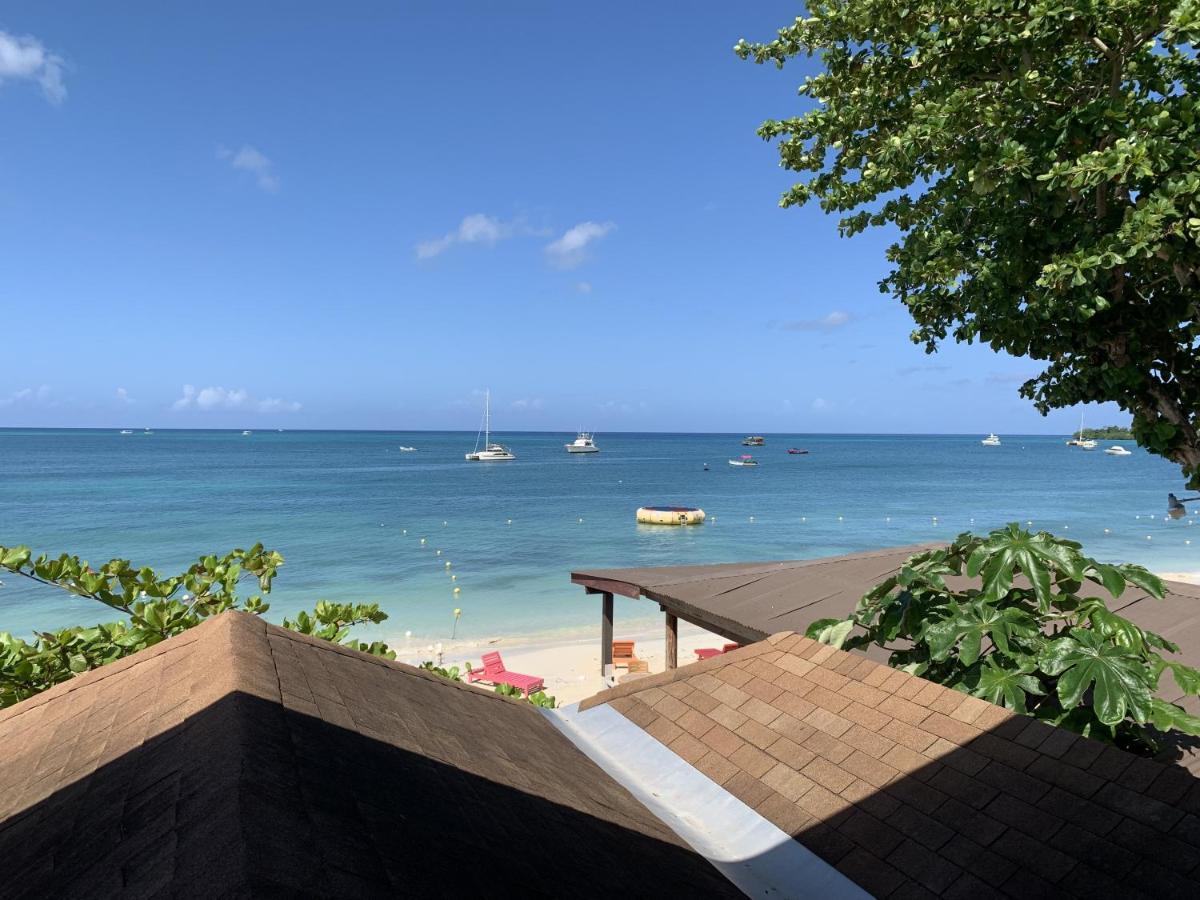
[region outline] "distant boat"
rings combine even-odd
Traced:
[[[989,433],[989,435],[981,441],[981,444],[985,446],[1001,446],[1001,440],[995,433]]]
[[[416,452],[418,448],[410,446],[401,446],[397,449],[402,452]]]
[[[128,429],[124,429],[119,432],[122,435],[132,435],[133,431]]]
[[[1084,439],[1076,442],[1076,446],[1085,451],[1091,451],[1095,450],[1097,446],[1097,442],[1092,439]]]
[[[756,467],[760,464],[751,456],[747,454],[737,459],[729,459],[728,462],[730,466],[745,467]]]
[[[762,436],[748,436],[743,439],[742,444],[744,446],[765,446],[765,438]]]
[[[485,413],[483,425],[481,432],[484,438],[483,445],[485,449],[479,450],[479,433],[474,451],[465,455],[466,461],[504,461],[516,459],[515,455],[506,447],[498,443],[490,442],[490,390],[485,395]]]
[[[809,450],[805,449],[797,448],[787,448],[787,453],[790,455],[805,455],[809,454]]]
[[[1086,450],[1093,450],[1097,446],[1094,440],[1084,438],[1084,413],[1081,412],[1080,426],[1078,432],[1070,439],[1066,443],[1067,446],[1076,446]]]
[[[568,453],[576,453],[587,454],[599,452],[599,448],[595,445],[593,434],[581,430],[574,441],[566,444],[564,446]]]
[[[1117,456],[1128,456],[1133,455],[1131,451],[1124,447],[1119,445],[1113,445],[1103,451],[1107,454]]]
[[[151,429],[148,428],[144,429],[143,434],[148,435],[150,435],[154,433]]]
[[[243,436],[247,436],[252,435],[253,432],[249,430],[243,430],[242,433]]]

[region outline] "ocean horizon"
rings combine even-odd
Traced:
[[[454,636],[467,640],[575,633],[598,622],[598,603],[568,581],[572,569],[810,558],[882,547],[946,541],[963,531],[985,532],[1013,520],[1081,541],[1087,553],[1107,561],[1139,563],[1157,571],[1200,570],[1200,544],[1192,545],[1193,519],[1165,521],[1165,493],[1183,489],[1178,467],[1124,441],[1134,454],[1123,458],[1067,447],[1059,434],[1003,435],[1001,447],[983,447],[978,434],[765,434],[766,446],[744,449],[740,433],[599,433],[599,455],[568,455],[562,446],[575,432],[508,431],[493,433],[517,454],[513,462],[471,463],[462,458],[475,444],[475,431],[372,430],[166,429],[122,435],[115,428],[36,429],[0,428],[0,455],[7,478],[0,499],[0,544],[29,544],[36,553],[73,553],[97,563],[119,556],[173,575],[200,557],[260,541],[286,557],[269,599],[274,621],[323,599],[380,603],[391,618],[363,636],[443,641],[451,636],[454,608],[463,610]],[[101,605],[9,576],[0,589],[0,630],[19,634],[116,618]],[[709,515],[705,525],[682,528],[636,525],[634,511],[641,505],[698,505]],[[658,620],[655,604],[618,598],[617,629],[643,627]],[[726,465],[746,451],[761,461],[755,470]],[[809,455],[788,456],[789,445],[809,449]]]

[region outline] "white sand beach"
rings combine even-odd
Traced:
[[[478,668],[483,653],[499,649],[506,665],[509,670],[544,677],[547,692],[556,698],[558,705],[573,703],[593,695],[605,687],[600,668],[599,628],[590,636],[579,636],[568,639],[533,640],[517,637],[496,638],[484,641],[443,642],[442,664],[464,670],[466,661]],[[636,657],[647,662],[652,674],[665,670],[665,636],[663,626],[650,630],[643,625],[628,631],[616,630],[616,640],[636,640]],[[678,661],[681,666],[696,660],[695,649],[705,647],[721,648],[727,639],[681,621],[679,625]],[[427,645],[406,653],[401,641],[396,645],[399,660],[416,664],[434,657]],[[624,669],[618,669],[618,679],[625,675]]]

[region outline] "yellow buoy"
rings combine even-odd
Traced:
[[[420,544],[424,545],[426,543],[426,539],[425,538],[421,538],[420,540]]]
[[[636,512],[636,521],[641,524],[682,526],[702,524],[706,518],[703,510],[698,508],[657,506],[638,508]]]
[[[456,586],[456,588],[455,586],[452,593],[457,594],[461,593],[461,588]]]

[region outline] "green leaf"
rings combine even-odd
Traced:
[[[1150,714],[1152,685],[1150,671],[1144,660],[1126,648],[1109,643],[1093,631],[1074,627],[1069,635],[1049,642],[1039,659],[1042,669],[1049,674],[1058,676],[1057,695],[1065,710],[1082,705],[1087,690],[1092,690],[1091,704],[1101,722],[1108,725],[1117,725],[1130,713],[1139,724],[1146,722]]]
[[[806,630],[805,636],[840,649],[855,626],[854,619],[842,619],[826,618],[812,622]]]
[[[1001,662],[997,654],[991,654],[979,669],[978,679],[971,693],[998,705],[1002,705],[1022,714],[1027,713],[1027,694],[1044,695],[1045,691],[1037,677],[1033,673],[1036,669],[1036,663],[1031,660]]]
[[[971,666],[980,658],[983,638],[988,637],[1000,651],[1007,653],[1012,649],[1011,642],[1022,638],[1031,639],[1039,634],[1038,622],[1033,616],[1016,607],[998,608],[981,599],[960,607],[954,607],[952,617],[929,626],[924,633],[933,661],[945,660],[956,646],[962,665]]]

